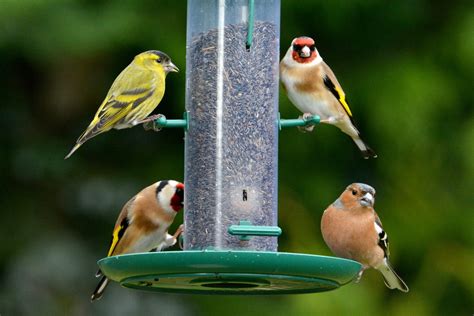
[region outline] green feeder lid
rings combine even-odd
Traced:
[[[98,261],[98,265],[104,274],[110,279],[118,282],[125,287],[150,291],[178,293],[206,294],[254,295],[293,294],[329,291],[348,283],[355,278],[361,268],[360,264],[354,261],[340,258],[294,253],[242,251],[223,251],[205,250],[203,251],[171,251],[131,254],[108,257]]]

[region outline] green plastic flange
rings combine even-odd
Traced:
[[[282,232],[281,228],[277,226],[260,226],[252,225],[250,221],[239,221],[239,225],[231,225],[228,229],[229,234],[241,236],[240,237],[241,240],[250,240],[250,236],[280,236]]]
[[[353,280],[361,269],[361,265],[354,261],[340,258],[296,253],[244,251],[206,251],[169,251],[131,254],[109,257],[99,260],[98,264],[102,272],[111,280],[118,282],[124,287],[149,291],[196,294],[259,295],[311,293],[333,290]]]

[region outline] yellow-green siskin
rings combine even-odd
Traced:
[[[108,131],[113,128],[118,129],[130,128],[131,127],[155,119],[147,116],[155,109],[162,99],[165,91],[165,81],[166,75],[170,72],[178,72],[178,68],[172,63],[170,58],[164,53],[160,51],[152,50],[141,53],[136,56],[132,62],[120,73],[113,83],[108,93],[89,126],[78,139],[75,145],[65,159],[69,158],[81,145],[91,138],[101,133]]]

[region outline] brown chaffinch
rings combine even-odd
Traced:
[[[359,281],[363,273],[367,268],[371,267],[376,269],[382,273],[386,286],[391,289],[397,289],[407,293],[409,289],[402,279],[398,276],[389,263],[389,246],[388,237],[383,229],[382,224],[378,216],[373,207],[375,195],[375,190],[371,186],[360,183],[355,183],[348,186],[338,199],[325,210],[321,222],[321,229],[322,235],[326,243],[333,253],[340,257],[356,260],[362,264],[362,268],[358,276],[357,282]]]
[[[298,109],[304,113],[304,117],[311,115],[317,115],[321,118],[321,122],[334,125],[352,138],[362,153],[365,159],[378,157],[375,153],[360,137],[360,133],[356,127],[348,104],[344,92],[330,67],[325,63],[315,47],[315,43],[312,38],[303,36],[294,39],[286,54],[280,64],[280,78],[284,88],[290,100]],[[311,131],[314,126],[310,126],[307,130]]]
[[[183,230],[183,225],[179,227],[173,236],[168,234],[168,230],[174,219],[178,211],[183,208],[184,190],[184,184],[173,180],[164,180],[155,183],[145,188],[129,200],[124,206],[118,217],[112,234],[112,238],[107,256],[111,256],[130,253],[145,252],[155,250],[159,251],[175,244],[178,236]],[[92,301],[101,298],[109,280],[101,273],[100,268],[95,277],[102,277],[91,297]]]

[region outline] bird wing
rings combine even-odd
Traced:
[[[126,203],[123,208],[118,218],[113,231],[112,236],[112,237],[107,255],[107,256],[111,256],[119,243],[125,232],[129,226],[130,222],[128,215],[129,208],[131,207],[136,197],[134,197]]]
[[[112,255],[117,246],[124,234],[129,225],[128,210],[135,197],[130,200],[127,203],[123,208],[118,218],[113,231],[112,236],[107,254],[108,257]],[[99,277],[104,276],[100,268],[96,273],[95,277]]]
[[[117,78],[110,89],[108,94],[101,107],[96,115],[99,118],[100,122],[111,125],[123,118],[131,111],[153,95],[156,87],[155,82],[155,74],[151,71],[142,67],[136,66],[132,64],[123,71]]]
[[[337,79],[331,69],[323,61],[323,80],[324,84],[326,87],[334,96],[343,107],[345,111],[349,116],[351,119],[352,117],[352,113],[346,100],[345,94],[337,80]]]
[[[155,82],[155,76],[153,72],[132,63],[120,73],[110,88],[106,97],[97,111],[92,121],[88,127],[78,139],[77,143],[83,143],[93,137],[114,127],[116,123],[125,117],[135,108],[153,95],[156,87]]]
[[[98,116],[99,120],[99,124],[101,128],[105,128],[112,127],[129,113],[135,108],[153,95],[154,91],[154,88],[139,88],[131,90],[125,91],[120,94],[109,99],[105,104]]]
[[[376,213],[375,215],[375,220],[374,224],[378,235],[378,245],[382,248],[384,252],[384,255],[387,259],[389,256],[389,243],[388,236],[384,230],[381,223],[380,219]]]

